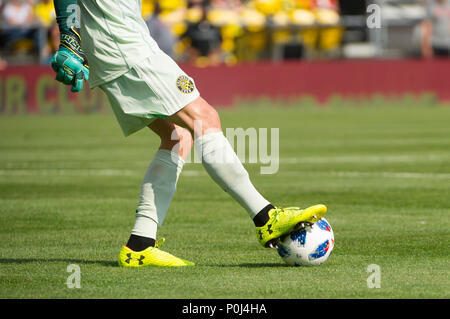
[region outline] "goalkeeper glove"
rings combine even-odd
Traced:
[[[54,71],[57,73],[56,80],[65,84],[72,86],[71,91],[74,92],[80,92],[83,86],[83,80],[89,80],[89,68],[87,59],[80,45],[81,38],[77,29],[72,26],[69,30],[61,30],[60,46],[58,50],[54,55],[52,59],[51,65]]]

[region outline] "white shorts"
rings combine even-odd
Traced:
[[[188,76],[171,58],[162,51],[158,49],[152,55],[133,67],[126,73],[116,79],[99,86],[106,94],[125,137],[147,126],[157,118],[164,118],[177,112],[196,99],[200,96],[193,79]]]

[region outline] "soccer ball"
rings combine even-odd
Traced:
[[[294,231],[280,240],[278,244],[278,253],[283,260],[290,266],[310,266],[319,265],[327,261],[334,247],[334,234],[329,222],[324,218],[322,218],[312,225]]]

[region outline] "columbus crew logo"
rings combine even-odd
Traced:
[[[191,79],[184,75],[178,77],[176,83],[179,90],[184,93],[188,94],[193,92],[195,87],[193,82]]]

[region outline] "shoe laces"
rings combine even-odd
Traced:
[[[271,216],[271,219],[275,219],[273,220],[278,221],[279,215],[281,213],[285,210],[284,209],[283,207],[275,207],[273,210],[273,212]]]
[[[165,240],[165,238],[161,238],[158,240],[156,240],[155,244],[155,248],[159,248],[158,249],[164,244]]]
[[[275,207],[275,210],[272,215],[272,218],[275,218],[275,220],[278,220],[279,216],[279,214],[287,212],[287,211],[298,210],[301,208],[297,207],[285,207],[281,206],[279,207]]]

